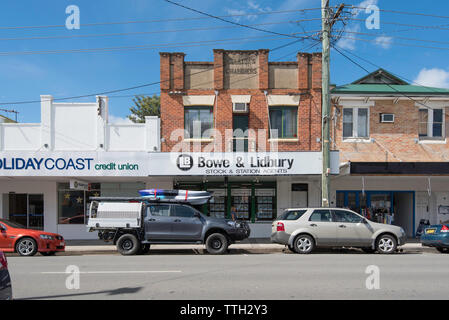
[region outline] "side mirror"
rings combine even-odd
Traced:
[[[366,218],[363,218],[362,221],[362,223],[367,224],[368,224],[368,222]]]
[[[194,212],[194,217],[200,218],[201,216],[198,212]]]

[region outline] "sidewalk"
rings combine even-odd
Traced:
[[[66,250],[65,254],[73,255],[94,254],[118,254],[115,246],[110,243],[106,243],[100,240],[66,240]],[[254,254],[261,253],[282,253],[286,246],[283,245],[271,243],[269,238],[261,238],[259,239],[247,239],[238,243],[234,244],[230,246],[231,253],[250,253]],[[150,253],[159,254],[173,254],[177,253],[190,254],[200,254],[206,252],[204,245],[178,244],[180,245],[164,245],[151,245]],[[424,247],[415,239],[410,239],[408,243],[401,247],[403,252],[410,253],[435,252],[437,251],[432,248]],[[361,250],[343,248],[345,249],[320,249],[317,251],[328,251],[333,253],[335,252],[348,251],[356,253]],[[285,252],[289,252],[288,248]]]

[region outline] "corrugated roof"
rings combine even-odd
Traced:
[[[449,95],[449,89],[419,86],[417,85],[397,85],[375,84],[346,84],[348,85],[339,86],[335,88],[330,92],[333,94],[380,94],[399,95],[401,96],[405,94],[418,95]]]

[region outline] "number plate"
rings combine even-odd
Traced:
[[[64,246],[64,242],[62,242],[61,241],[60,246]]]
[[[436,229],[426,229],[426,234],[434,234],[436,231]]]

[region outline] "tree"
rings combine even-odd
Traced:
[[[145,116],[160,116],[160,97],[155,94],[151,97],[149,96],[139,95],[132,99],[135,105],[136,106],[129,108],[132,114],[127,117],[133,122],[136,123],[145,123]]]

